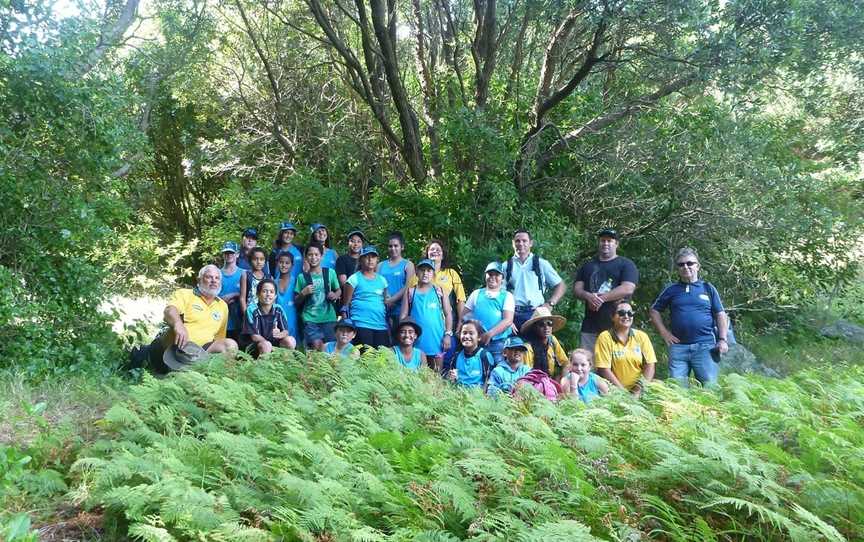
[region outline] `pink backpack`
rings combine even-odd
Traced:
[[[531,385],[550,401],[557,402],[558,398],[561,394],[562,390],[558,382],[551,378],[544,371],[533,369],[525,375],[517,380],[517,384],[513,389],[513,393],[515,393],[520,383],[525,383]]]

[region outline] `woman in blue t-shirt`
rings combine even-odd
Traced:
[[[388,300],[387,285],[387,280],[376,272],[379,256],[374,246],[367,246],[362,249],[358,262],[359,270],[346,279],[343,289],[343,311],[347,308],[348,314],[353,321],[357,332],[353,343],[358,345],[363,344],[371,347],[390,346],[390,338],[387,320],[387,304]]]
[[[513,334],[512,326],[515,309],[515,300],[512,294],[503,288],[503,271],[500,264],[495,261],[486,266],[485,275],[486,287],[473,291],[466,301],[464,320],[477,318],[486,330],[480,337],[480,343],[493,355],[496,365],[501,363],[504,359],[503,352],[504,341]]]
[[[461,346],[457,351],[454,367],[448,371],[447,376],[449,380],[465,387],[485,387],[494,364],[494,361],[490,353],[480,346],[479,339],[483,332],[482,324],[476,320],[465,320],[459,328],[459,338]]]
[[[338,256],[337,252],[330,247],[331,243],[329,233],[325,225],[320,223],[316,223],[311,225],[310,229],[311,233],[311,237],[310,242],[317,243],[324,247],[320,265],[324,268],[335,269]],[[305,267],[304,269],[308,271]]]
[[[396,328],[398,324],[408,282],[414,277],[415,272],[414,265],[402,256],[404,248],[404,238],[400,232],[392,232],[388,237],[388,259],[381,261],[378,265],[377,272],[387,280],[390,299],[391,303],[388,312],[388,324],[391,331],[391,339],[396,342]]]

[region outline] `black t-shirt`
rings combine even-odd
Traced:
[[[631,282],[638,285],[639,272],[634,263],[627,258],[619,256],[609,261],[600,261],[596,257],[582,265],[576,275],[576,282],[582,281],[585,291],[596,293],[605,293],[617,287],[623,282]],[[587,333],[599,333],[611,327],[611,317],[614,311],[615,302],[607,302],[602,305],[599,311],[590,311],[586,303],[585,316],[582,324],[581,331]]]
[[[347,254],[343,254],[338,257],[336,262],[335,269],[337,275],[344,275],[349,277],[356,272],[358,265],[359,258],[353,258]]]

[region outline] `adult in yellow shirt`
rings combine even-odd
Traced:
[[[569,360],[566,352],[558,339],[552,334],[563,328],[566,323],[566,319],[558,315],[553,315],[547,307],[541,305],[535,309],[530,318],[521,326],[520,335],[528,345],[528,350],[525,356],[524,363],[534,369],[541,370],[558,381],[569,372]]]
[[[208,265],[199,270],[197,287],[193,289],[178,289],[172,294],[164,311],[164,318],[172,332],[173,344],[183,349],[188,341],[194,343],[211,353],[217,353],[237,349],[237,343],[232,339],[226,337],[228,314],[228,305],[218,297],[221,286],[221,272],[216,265]]]
[[[612,328],[602,332],[597,339],[594,353],[596,373],[618,387],[627,390],[637,397],[641,395],[643,383],[652,381],[655,372],[656,356],[649,337],[643,332],[632,328],[634,313],[631,303],[622,301],[617,306],[612,316]]]

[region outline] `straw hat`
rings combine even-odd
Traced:
[[[520,333],[521,335],[526,336],[532,326],[540,320],[553,320],[553,333],[563,328],[566,323],[566,319],[559,315],[552,315],[550,309],[544,306],[541,306],[536,308],[532,314],[532,317],[521,326]]]

